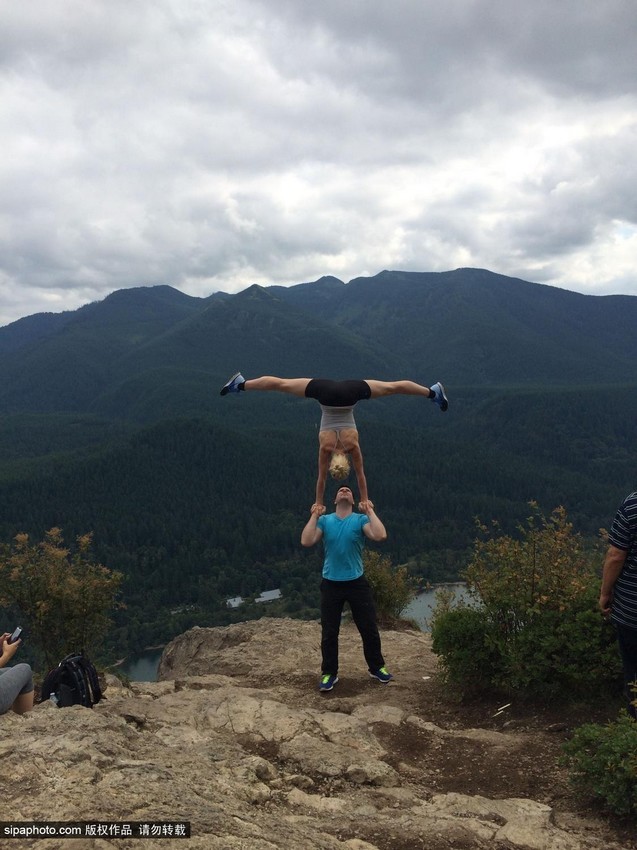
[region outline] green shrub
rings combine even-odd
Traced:
[[[410,576],[405,567],[394,568],[388,556],[382,556],[378,551],[366,550],[363,554],[363,561],[365,574],[371,586],[376,606],[378,616],[380,620],[398,619],[413,597],[416,589],[416,580]]]
[[[476,694],[484,690],[492,690],[494,681],[501,663],[493,633],[493,626],[484,610],[463,606],[439,610],[437,605],[432,619],[431,628],[433,651],[441,657],[442,674],[445,681],[465,694]]]
[[[470,563],[464,576],[478,607],[451,609],[447,603],[435,611],[432,629],[434,651],[440,655],[446,679],[468,691],[489,689],[519,693],[530,697],[579,698],[608,690],[619,675],[620,665],[611,630],[600,617],[597,607],[601,553],[598,546],[585,545],[581,537],[574,533],[563,508],[557,508],[547,520],[533,504],[533,512],[517,538],[496,534],[484,536],[476,541]],[[471,640],[475,645],[476,658],[471,657]]]
[[[572,739],[563,746],[565,754],[561,761],[568,766],[571,783],[579,794],[602,802],[612,812],[619,815],[637,815],[637,723],[622,711],[618,720],[607,725],[588,724],[576,730]]]
[[[568,600],[560,611],[547,607],[529,612],[523,626],[508,636],[506,641],[498,641],[506,650],[506,663],[495,678],[496,684],[525,694],[530,697],[557,698],[571,697],[578,698],[610,691],[619,677],[619,661],[612,628],[602,621],[596,607],[599,591],[598,581],[594,581],[577,596]]]

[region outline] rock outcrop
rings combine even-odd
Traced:
[[[436,666],[428,635],[414,631],[384,633],[382,646],[396,680],[386,687],[367,675],[356,631],[349,625],[342,629],[340,682],[329,695],[317,692],[320,626],[314,622],[266,619],[223,628],[191,630],[175,639],[163,652],[158,683],[133,683],[127,688],[109,676],[106,700],[91,710],[76,707],[60,710],[46,703],[25,716],[3,715],[0,719],[0,755],[3,774],[0,821],[189,821],[192,831],[191,839],[25,839],[0,845],[44,848],[144,848],[168,846],[221,850],[411,850],[490,849],[509,850],[625,850],[601,821],[555,810],[551,804],[514,792],[526,789],[541,747],[522,730],[452,728],[431,715],[431,702],[422,697],[435,681]],[[519,783],[498,790],[498,763],[520,772]]]

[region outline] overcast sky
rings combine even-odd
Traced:
[[[637,1],[621,0],[207,0],[0,0],[0,325],[36,312],[72,309],[123,287],[167,283],[195,296],[238,291],[253,283],[293,284],[332,274],[344,280],[385,270],[440,271],[469,265],[592,294],[637,292]]]

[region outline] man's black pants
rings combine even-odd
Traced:
[[[321,583],[322,673],[336,675],[338,671],[338,643],[342,611],[345,603],[349,603],[353,619],[362,638],[364,655],[369,669],[375,672],[385,664],[381,651],[381,641],[376,621],[376,612],[370,586],[364,575],[354,580],[346,581],[332,581],[324,578]]]
[[[637,711],[634,703],[637,699],[637,629],[632,628],[618,624],[616,624],[616,629],[623,668],[625,693],[628,705],[628,710],[632,717],[637,719]]]

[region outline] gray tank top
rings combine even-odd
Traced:
[[[353,413],[353,406],[345,407],[340,407],[326,406],[322,404],[320,405],[322,413],[320,427],[319,431],[331,430],[338,431],[343,429],[352,428],[356,429],[356,425]]]

